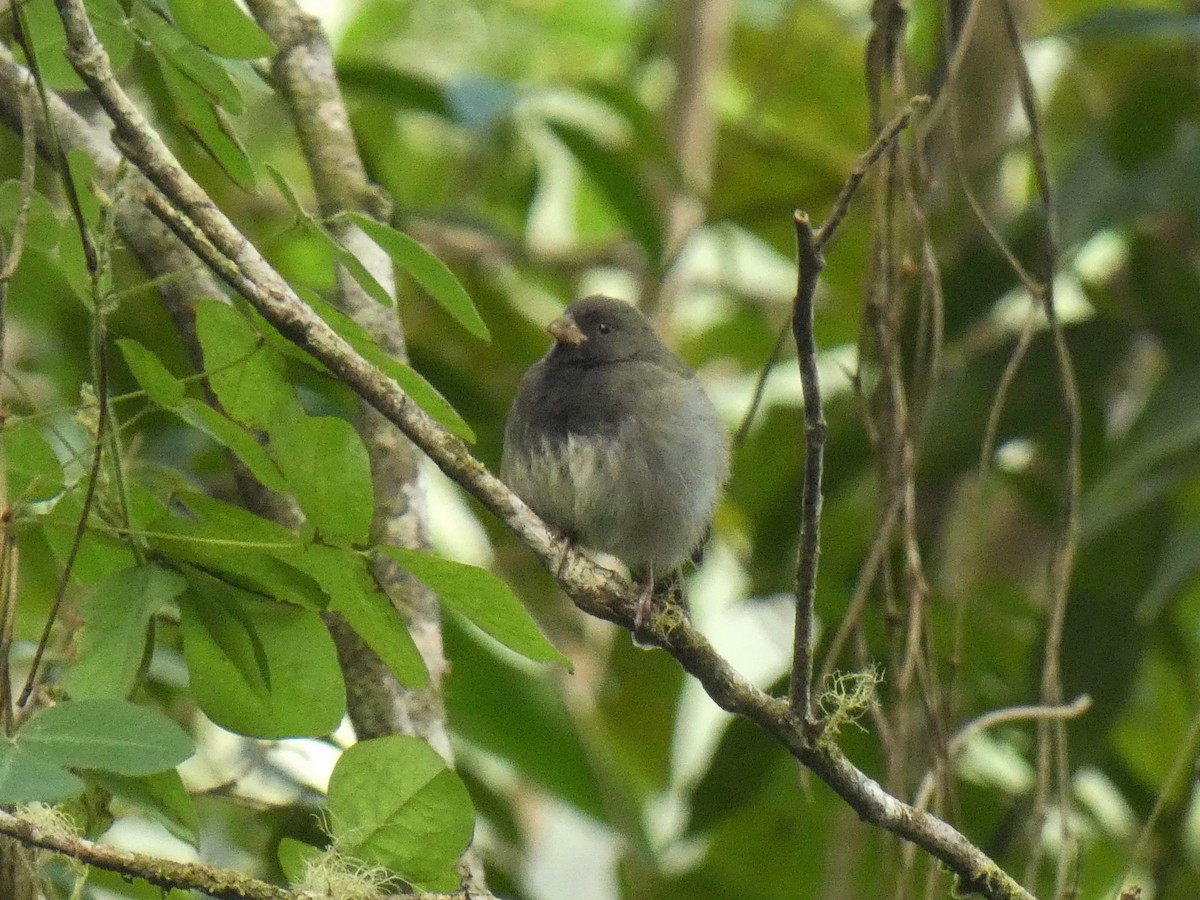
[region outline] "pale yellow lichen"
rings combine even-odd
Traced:
[[[827,676],[824,690],[818,699],[817,706],[824,724],[821,736],[822,743],[835,740],[841,728],[847,724],[853,724],[863,730],[858,721],[875,700],[877,686],[884,680],[878,666],[873,665],[863,672],[835,672]]]
[[[40,834],[59,839],[81,838],[81,831],[69,814],[58,807],[39,802],[32,802],[17,807],[14,811],[15,816],[34,826]],[[39,866],[51,857],[62,859],[71,869],[78,879],[86,875],[88,867],[83,863],[69,856],[60,856],[49,851],[38,849],[35,854]]]
[[[292,886],[305,896],[335,900],[374,900],[394,892],[395,880],[393,873],[384,867],[370,865],[333,849],[318,853],[305,861],[300,881]]]

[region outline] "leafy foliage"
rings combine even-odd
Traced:
[[[343,852],[401,873],[411,883],[420,887],[455,886],[459,880],[452,868],[470,840],[473,828],[473,810],[464,784],[429,745],[415,738],[397,735],[359,743],[343,754],[331,777],[328,791],[334,841]],[[385,792],[377,788],[384,780],[389,786]]]

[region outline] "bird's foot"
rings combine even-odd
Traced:
[[[634,644],[639,647],[647,649],[656,645],[645,638],[654,634],[650,628],[653,609],[655,582],[653,572],[648,572],[645,579],[640,588],[635,609],[634,624],[632,635]]]
[[[632,637],[634,645],[644,649],[663,646],[675,628],[689,621],[689,607],[681,573],[675,570],[658,583],[650,573],[644,582],[638,582],[639,591],[635,607]]]
[[[558,562],[555,573],[555,580],[560,582],[564,574],[570,552],[574,549],[575,545],[574,537],[567,535],[563,537]]]

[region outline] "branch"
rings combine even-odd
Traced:
[[[726,711],[747,717],[777,739],[790,753],[844,799],[864,821],[891,832],[919,846],[943,862],[958,876],[960,893],[967,894],[973,891],[995,900],[1030,900],[1034,898],[982,851],[948,823],[892,796],[877,782],[856,767],[831,742],[810,742],[803,725],[792,713],[786,701],[771,697],[744,680],[691,625],[684,623],[671,631],[663,645],[702,685],[711,698]],[[619,623],[630,628],[633,618],[627,614]]]
[[[78,837],[60,825],[47,824],[0,810],[0,833],[27,846],[43,849],[125,877],[136,877],[164,889],[195,890],[218,900],[315,900],[311,893],[283,888],[229,869],[203,863],[183,863],[121,850]],[[461,891],[450,894],[415,891],[391,896],[404,900],[473,900],[477,896]]]
[[[1080,717],[1092,707],[1092,699],[1087,695],[1080,695],[1066,705],[1027,705],[1008,707],[987,712],[965,723],[947,743],[947,760],[956,759],[975,736],[989,729],[1015,722],[1058,720],[1067,720]],[[917,807],[924,809],[927,805],[935,787],[934,773],[930,772],[923,778],[914,802]]]
[[[795,620],[790,697],[792,713],[806,723],[810,720],[813,671],[812,646],[816,579],[819,550],[824,446],[827,434],[817,367],[814,328],[814,297],[820,274],[825,264],[807,213],[796,211],[794,218],[797,240],[798,283],[792,312],[792,329],[797,348],[804,403],[805,449],[800,546],[798,553],[796,580],[797,610]]]
[[[928,95],[918,95],[911,98],[902,110],[882,128],[872,145],[856,159],[828,217],[817,231],[814,240],[817,250],[823,250],[848,212],[853,197],[871,167],[883,156],[909,124],[918,109],[930,103]]]
[[[177,162],[115,80],[108,58],[92,31],[81,0],[55,0],[66,29],[68,58],[114,122],[117,141],[129,158],[165,195],[147,194],[143,200],[232,287],[243,295],[277,330],[320,361],[417,444],[444,471],[510,527],[548,565],[581,611],[633,630],[635,592],[631,584],[575,550],[563,555],[561,541],[530,509],[468,452],[467,446],[436,423],[391,380],[373,368],[308,308]],[[879,784],[851,764],[835,745],[810,742],[786,701],[774,698],[745,681],[689,623],[682,622],[662,637],[662,644],[724,709],[756,722],[827,783],[867,821],[920,845],[958,874],[961,888],[996,899],[1032,897],[954,827],[889,795]]]
[[[676,75],[674,89],[667,105],[670,115],[670,148],[678,166],[679,184],[668,181],[661,185],[660,200],[666,212],[664,258],[652,261],[642,293],[644,310],[661,322],[666,322],[682,285],[681,272],[677,264],[692,236],[705,221],[707,199],[711,190],[718,131],[717,104],[713,100],[718,78],[725,64],[733,29],[735,5],[731,0],[690,0],[679,5],[672,57]]]
[[[828,218],[815,233],[806,212],[797,211],[794,216],[797,241],[797,260],[798,280],[791,323],[797,349],[804,404],[805,436],[805,461],[801,518],[801,535],[796,578],[797,611],[795,620],[790,694],[792,712],[807,723],[810,719],[813,682],[813,623],[820,536],[820,518],[824,447],[827,434],[816,359],[817,353],[814,331],[814,296],[825,262],[822,251],[847,213],[854,194],[872,165],[883,155],[909,123],[917,108],[929,102],[929,97],[916,96],[884,127],[870,148],[856,160]]]
[[[1036,97],[1011,1],[1001,0],[1001,12],[1016,71],[1021,106],[1030,129],[1030,145],[1043,213],[1041,299],[1052,335],[1067,432],[1067,455],[1064,472],[1065,488],[1061,504],[1061,533],[1053,548],[1050,563],[1050,590],[1042,678],[1042,701],[1048,704],[1062,702],[1061,650],[1074,563],[1079,544],[1082,466],[1082,403],[1075,371],[1055,302],[1054,281],[1058,268],[1060,243],[1056,196],[1050,178]],[[1040,723],[1038,738],[1038,785],[1035,797],[1035,829],[1044,821],[1045,800],[1052,780],[1056,782],[1058,803],[1063,810],[1069,807],[1070,771],[1065,723],[1061,720]],[[1056,873],[1055,898],[1068,895],[1069,866],[1064,863],[1070,853],[1061,854]],[[1068,815],[1060,817],[1060,835],[1065,847],[1076,845]],[[1029,875],[1035,875],[1040,860],[1037,852],[1030,858]],[[1051,778],[1051,756],[1055,777]]]
[[[195,889],[219,900],[297,900],[298,895],[293,892],[230,870],[199,863],[183,863],[133,853],[101,845],[75,836],[60,827],[49,827],[0,810],[0,833],[15,839],[26,845],[45,849],[118,874],[136,877],[163,888]]]
[[[909,103],[882,130],[870,148],[856,159],[828,217],[815,234],[814,243],[818,251],[823,250],[848,212],[853,198],[870,167],[880,158],[908,125],[919,107],[929,102],[929,98],[922,94],[910,99]],[[732,443],[735,449],[741,446],[748,434],[764,394],[767,380],[782,351],[790,323],[785,323],[779,332],[772,350],[757,379],[751,402]]]

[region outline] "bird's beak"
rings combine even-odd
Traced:
[[[547,329],[557,343],[578,347],[585,343],[587,338],[570,314],[566,314],[548,324]]]

